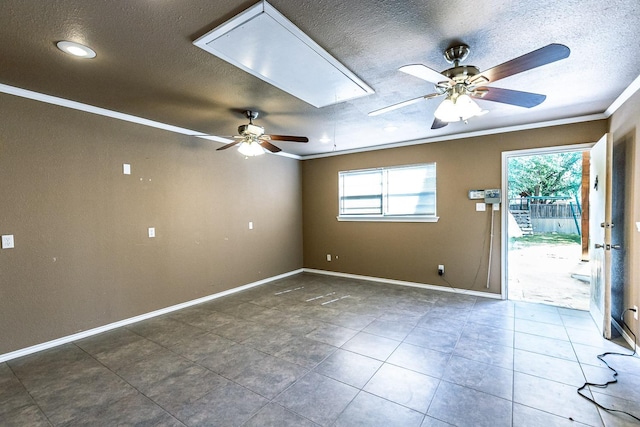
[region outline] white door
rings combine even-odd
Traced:
[[[610,340],[611,336],[611,247],[612,185],[611,175],[612,155],[612,143],[610,134],[605,134],[591,150],[590,157],[589,225],[589,257],[591,268],[591,292],[590,311],[593,318],[604,337]]]

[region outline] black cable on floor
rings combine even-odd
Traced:
[[[597,358],[605,364],[613,373],[613,379],[604,383],[595,383],[585,382],[581,387],[577,389],[578,394],[598,407],[609,412],[618,412],[629,416],[639,421],[640,421],[640,417],[639,417],[628,412],[606,407],[595,401],[595,399],[580,392],[588,386],[600,388],[605,388],[612,384],[617,383],[618,372],[607,363],[604,359],[607,355],[631,356],[635,356],[637,347],[637,339],[635,334],[631,330],[624,320],[624,314],[628,311],[636,311],[630,308],[624,311],[621,316],[621,320],[623,329],[626,327],[629,332],[633,337],[634,346],[633,351],[631,354],[612,352],[606,352],[597,356]]]

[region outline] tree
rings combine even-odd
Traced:
[[[568,152],[543,155],[535,155],[510,158],[508,164],[508,195],[510,199],[520,196],[574,196],[580,189],[582,173],[582,152]]]

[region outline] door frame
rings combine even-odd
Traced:
[[[502,151],[501,176],[502,200],[501,219],[501,297],[504,301],[508,299],[508,204],[508,160],[513,157],[518,157],[536,155],[543,155],[577,151],[586,151],[591,149],[597,143],[595,142],[557,146],[535,148],[507,151]]]

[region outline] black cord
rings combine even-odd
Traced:
[[[626,327],[629,332],[633,337],[634,346],[633,351],[631,354],[612,352],[606,352],[597,356],[597,358],[605,364],[613,373],[613,379],[604,383],[595,383],[585,382],[581,387],[577,389],[578,394],[598,407],[609,412],[617,412],[625,414],[639,421],[640,421],[640,417],[639,417],[628,412],[606,407],[599,403],[593,398],[585,395],[580,392],[588,386],[601,388],[605,388],[612,384],[617,383],[618,372],[607,363],[604,359],[607,355],[615,355],[632,357],[636,354],[637,346],[637,339],[635,334],[631,330],[624,320],[624,314],[628,311],[636,311],[630,308],[624,311],[621,316],[622,328]]]

